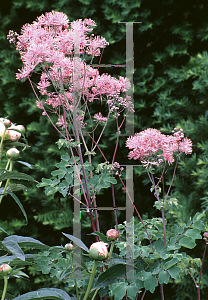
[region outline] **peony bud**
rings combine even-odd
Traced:
[[[21,133],[20,133],[16,131],[15,130],[15,129],[19,130],[18,126],[12,125],[12,126],[8,128],[7,132],[9,135],[9,139],[14,142],[18,141],[21,136]]]
[[[4,118],[0,118],[0,120],[4,125],[6,128],[10,127],[11,125],[12,124],[10,120]]]
[[[89,250],[89,254],[92,259],[97,261],[101,261],[107,259],[108,255],[108,250],[106,246],[107,244],[103,242],[97,242],[92,244]]]
[[[0,138],[2,138],[4,134],[4,140],[8,140],[9,139],[9,135],[6,129],[6,133],[5,130],[5,126],[1,121],[0,123]]]
[[[2,264],[0,267],[0,275],[5,275],[3,276],[8,275],[12,272],[12,268],[7,264]]]
[[[71,243],[67,243],[64,248],[66,248],[64,249],[70,252],[73,251],[73,245]]]
[[[118,231],[114,229],[109,229],[111,230],[108,230],[106,234],[107,238],[111,241],[115,241],[118,237],[119,236],[119,232]]]
[[[14,160],[17,160],[19,158],[20,152],[18,149],[14,148],[10,148],[7,152],[6,154],[7,158]]]
[[[25,128],[23,125],[16,125],[15,128],[21,132],[23,134],[25,134],[26,129]]]

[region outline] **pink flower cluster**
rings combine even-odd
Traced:
[[[36,105],[43,110],[44,104],[48,106],[56,113],[61,106],[68,110],[72,111],[76,104],[73,93],[75,89],[82,96],[82,100],[91,102],[95,100],[106,100],[111,111],[118,115],[123,109],[127,109],[133,112],[133,106],[130,97],[124,97],[120,95],[126,92],[130,87],[130,82],[121,76],[117,79],[107,74],[99,75],[98,69],[93,68],[85,63],[84,55],[100,56],[100,48],[105,48],[108,43],[103,37],[97,36],[95,38],[94,34],[88,35],[96,24],[93,20],[89,19],[81,20],[77,20],[70,23],[65,13],[53,11],[40,16],[31,24],[25,24],[21,30],[21,35],[10,31],[7,37],[9,41],[15,43],[16,48],[19,52],[24,65],[17,75],[17,79],[22,79],[28,77],[33,73],[41,70],[40,80],[37,85],[40,93],[47,96],[45,103],[38,100]],[[80,57],[76,57],[79,52]],[[53,85],[54,91],[51,90]]]
[[[174,155],[179,155],[182,151],[186,154],[192,154],[192,141],[184,136],[183,129],[174,128],[173,135],[166,135],[155,129],[149,128],[128,138],[126,142],[126,147],[133,150],[129,152],[128,158],[136,160],[138,159],[147,167],[154,165],[159,166],[162,162],[166,161],[171,165],[174,161]]]

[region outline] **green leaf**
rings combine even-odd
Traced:
[[[13,300],[32,300],[30,299],[37,300],[47,299],[53,300],[51,299],[60,300],[58,299],[65,300],[71,300],[71,297],[64,291],[60,289],[52,288],[44,288],[36,291],[30,292],[14,298]]]
[[[7,188],[6,193],[13,192],[13,191],[28,190],[28,189],[25,185],[19,184],[13,183],[15,184],[9,184]]]
[[[177,280],[181,279],[180,278],[179,274],[181,270],[179,267],[175,266],[173,266],[173,267],[167,270],[167,271],[173,279]]]
[[[125,259],[119,258],[111,258],[110,261],[112,264],[123,264],[131,266],[134,266],[135,268],[134,263],[135,262],[129,262]]]
[[[7,193],[10,194],[18,205],[24,216],[26,221],[26,225],[28,222],[27,215],[25,211],[23,206],[18,198],[14,193],[10,191],[10,192]]]
[[[167,284],[169,280],[170,276],[168,272],[164,270],[163,269],[160,273],[159,271],[159,282],[160,284],[164,283]]]
[[[89,250],[85,244],[79,239],[69,234],[66,234],[62,232],[63,236],[64,235],[71,240],[77,245],[84,250],[89,253]]]
[[[202,237],[199,230],[195,229],[189,229],[189,230],[185,232],[185,235],[192,238],[193,240],[198,239],[202,239]]]
[[[196,244],[192,239],[191,237],[185,237],[179,240],[179,245],[187,248],[192,249],[196,246]]]
[[[34,167],[34,166],[26,162],[20,161],[16,161],[19,163],[23,165],[29,167],[27,168],[33,169]]]
[[[7,235],[11,235],[9,233],[5,231],[1,226],[0,229],[0,230],[7,234]]]
[[[21,247],[32,248],[36,249],[45,250],[49,249],[50,247],[44,244],[38,240],[34,239],[35,238],[21,236],[15,235],[11,235],[7,237],[2,241],[5,242],[12,242],[12,241],[16,243],[20,244]]]
[[[124,297],[126,293],[126,290],[127,286],[126,288],[127,283],[123,282],[119,282],[121,283],[116,284],[114,289],[112,291],[115,296],[115,298],[113,299],[118,300],[123,299],[123,297]]]
[[[25,261],[25,255],[23,251],[19,245],[15,241],[9,240],[5,240],[8,238],[4,239],[4,241],[2,241],[2,243],[8,250],[10,252],[16,256],[18,258],[24,261]],[[9,238],[12,236],[7,237]]]
[[[20,267],[24,267],[26,265],[32,265],[32,264],[34,260],[34,256],[31,254],[26,254],[25,257],[26,260],[24,261],[21,260],[14,255],[5,255],[5,256],[0,258],[0,264],[6,263],[10,263],[11,266]]]
[[[191,228],[195,228],[200,230],[200,231],[204,230],[204,225],[202,221],[200,220],[195,222],[194,222],[191,227]]]
[[[164,267],[166,270],[170,268],[175,265],[178,261],[178,259],[176,258],[172,258],[172,259],[166,262],[165,261]]]
[[[144,286],[146,290],[148,290],[152,293],[154,293],[155,289],[158,285],[158,281],[155,276],[151,275],[147,277],[144,281]]]
[[[61,157],[62,160],[69,162],[69,161],[71,157],[67,154],[63,155]]]
[[[130,299],[135,300],[136,296],[138,292],[138,288],[135,283],[134,281],[132,284],[131,282],[131,285],[127,287],[127,295]]]
[[[12,272],[12,276],[19,278],[26,277],[24,278],[29,278],[29,276],[25,273],[20,270],[15,270]]]
[[[57,170],[52,171],[51,174],[53,176],[58,176],[60,180],[62,178],[66,175],[67,172],[67,169],[65,167],[63,168],[63,167]]]
[[[5,181],[3,180],[12,179],[23,180],[32,181],[37,183],[39,181],[37,181],[31,176],[24,173],[20,173],[16,171],[4,171],[0,176],[0,181]]]
[[[95,235],[99,237],[100,241],[102,241],[106,243],[108,242],[108,240],[106,236],[102,233],[98,232],[94,232],[89,234],[90,235]]]
[[[204,211],[201,213],[197,212],[193,218],[193,222],[194,224],[197,220],[198,221],[205,216],[205,211]]]
[[[118,264],[111,267],[104,272],[100,274],[96,283],[93,289],[96,289],[104,287],[114,283],[114,282],[120,278],[121,278],[126,275],[125,274],[126,270],[124,265],[122,264]]]
[[[52,180],[50,179],[42,178],[41,180],[43,181],[39,183],[38,182],[37,187],[44,187],[50,185],[51,185]]]

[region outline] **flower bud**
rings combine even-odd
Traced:
[[[114,229],[109,229],[111,230],[108,230],[106,234],[107,238],[111,241],[115,241],[118,237],[119,236],[119,232],[118,231]]]
[[[108,250],[106,246],[107,244],[103,242],[97,242],[92,244],[89,250],[89,254],[92,259],[97,261],[101,261],[107,259],[108,255]]]
[[[23,125],[16,125],[15,128],[21,132],[23,134],[25,134],[26,129],[25,128]]]
[[[3,123],[6,128],[10,127],[12,123],[11,122],[9,119],[1,118],[0,117],[0,121]]]
[[[14,160],[17,160],[19,158],[20,152],[18,149],[14,148],[10,148],[7,152],[6,154],[7,158]]]
[[[2,264],[0,267],[0,275],[5,275],[3,276],[8,275],[12,272],[12,268],[7,264]]]
[[[73,245],[71,243],[67,243],[64,248],[66,248],[64,249],[70,252],[73,251]]]
[[[9,135],[6,129],[6,133],[5,131],[6,127],[5,126],[1,121],[0,123],[0,137],[1,139],[4,135],[4,140],[8,140],[9,139]]]
[[[14,142],[18,141],[21,136],[21,133],[20,133],[16,131],[15,130],[15,129],[19,130],[18,126],[12,125],[12,126],[8,128],[7,132],[9,135],[9,139]]]

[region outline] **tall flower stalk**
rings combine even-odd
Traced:
[[[131,150],[128,155],[129,159],[140,160],[143,166],[146,168],[148,176],[152,185],[151,191],[154,191],[154,195],[157,201],[160,205],[161,214],[163,225],[163,246],[167,245],[166,244],[166,223],[164,206],[171,189],[175,174],[179,157],[179,156],[183,151],[186,155],[192,153],[192,144],[191,140],[185,137],[184,138],[183,129],[176,128],[172,131],[173,135],[166,135],[161,133],[156,129],[149,128],[128,138],[126,142],[126,146]],[[165,185],[164,176],[168,162],[169,166],[170,165],[175,162],[175,166],[170,184],[167,192],[165,192]],[[159,179],[153,175],[156,168],[159,168],[161,174]],[[160,284],[161,300],[164,300],[164,295],[163,284]],[[162,198],[159,196],[162,189]],[[162,188],[158,185],[162,182]],[[148,236],[150,241],[149,234]],[[153,253],[154,251],[152,247]]]
[[[94,223],[91,207],[93,204],[96,208],[96,196],[90,193],[84,162],[84,149],[87,153],[88,159],[91,160],[91,153],[98,149],[97,145],[99,142],[110,117],[113,114],[118,124],[118,118],[124,110],[133,112],[133,106],[130,97],[125,95],[126,91],[130,88],[130,83],[126,78],[120,77],[117,79],[107,74],[99,75],[99,70],[90,66],[85,62],[91,57],[91,62],[93,57],[100,56],[101,52],[108,44],[105,38],[91,34],[90,33],[96,25],[92,19],[78,20],[70,23],[67,17],[64,13],[54,11],[40,16],[31,24],[24,25],[20,35],[10,30],[8,37],[10,42],[15,44],[16,48],[19,52],[23,63],[23,67],[16,75],[19,80],[28,78],[37,99],[36,104],[50,120],[57,131],[68,141],[75,140],[78,145],[70,149],[72,157],[75,157],[74,150],[75,150],[80,160],[81,172],[84,182],[84,186],[82,190],[86,203],[92,226],[94,231],[99,231],[99,224],[97,212],[95,214],[96,223]],[[92,117],[90,108],[93,102],[100,102],[100,105],[107,104],[107,115],[103,116],[100,111]],[[39,82],[35,84],[31,79],[32,74],[37,72],[41,73]],[[95,131],[98,131],[101,124],[105,124],[97,139],[97,143],[94,143],[95,137]],[[91,149],[88,149],[89,145],[84,134],[85,130],[92,139]],[[51,113],[57,116],[57,123],[53,123],[49,115]],[[86,130],[91,123],[92,130]],[[112,162],[114,164],[116,148]],[[115,197],[113,197],[113,204],[115,207]],[[76,176],[80,177],[79,171]],[[76,166],[76,162],[74,158],[74,163]]]

